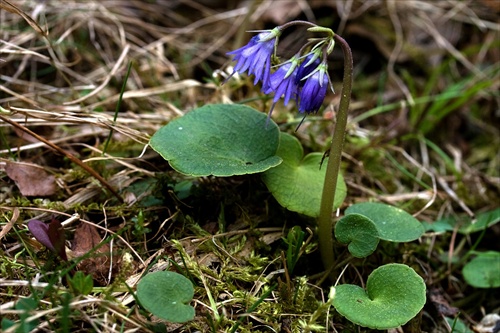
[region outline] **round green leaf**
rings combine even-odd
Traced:
[[[150,146],[162,156],[177,171],[184,174],[195,176],[227,176],[257,173],[262,172],[281,163],[281,158],[275,155],[279,142],[279,129],[273,121],[266,122],[266,115],[247,106],[239,105],[216,104],[214,105],[206,105],[190,112],[181,118],[177,118],[158,130],[150,139]]]
[[[284,161],[278,166],[268,170],[262,174],[262,178],[268,189],[282,206],[292,211],[298,212],[313,217],[319,216],[321,198],[326,169],[326,164],[320,168],[321,161],[323,155],[319,153],[313,153],[309,154],[303,158],[303,149],[299,141],[293,136],[286,133],[281,133],[279,147],[277,153]],[[337,185],[334,207],[339,207],[345,199],[346,193],[346,186],[342,176],[339,174]]]
[[[484,229],[492,226],[500,222],[500,207],[495,209],[477,214],[475,218],[472,218],[468,215],[462,215],[446,218],[432,222],[423,222],[426,231],[443,232],[451,231],[455,230],[457,226],[459,227],[458,232],[464,234],[468,234],[484,230]]]
[[[464,278],[468,284],[478,288],[495,288],[500,287],[500,252],[492,251],[481,253],[464,266],[462,271]]]
[[[182,323],[193,319],[195,314],[194,308],[187,304],[192,300],[194,294],[194,290],[191,282],[182,275],[174,272],[166,271],[160,271],[151,273],[142,278],[137,287],[137,296],[142,306],[154,315],[170,322]]]
[[[415,218],[403,210],[396,207],[380,203],[366,202],[355,204],[346,209],[345,213],[350,214],[357,213],[365,216],[374,222],[378,230],[380,239],[395,242],[408,242],[419,238],[425,231],[421,223]]]
[[[333,304],[337,311],[346,318],[358,325],[378,330],[395,328],[405,324],[419,313],[426,301],[426,288],[423,279],[411,268],[402,264],[389,264],[380,267],[373,271],[368,278],[365,291],[360,286],[346,284],[337,286]]]
[[[335,235],[338,241],[345,244],[349,244],[348,247],[349,252],[355,257],[360,258],[366,257],[374,252],[379,242],[378,231],[373,221],[363,215],[357,214],[347,214],[338,221],[335,226]]]
[[[470,218],[466,219],[465,224],[463,219],[455,219],[455,221],[461,224],[459,232],[464,234],[468,234],[476,232],[481,231],[486,228],[490,227],[500,222],[500,207],[491,211],[481,213],[477,215],[475,220]]]

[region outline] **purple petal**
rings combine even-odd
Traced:
[[[313,113],[318,111],[322,104],[327,92],[328,82],[328,77],[320,70],[309,77],[305,82],[300,93],[300,99],[299,112]]]
[[[56,252],[55,248],[49,237],[48,231],[49,227],[47,224],[39,220],[31,220],[28,224],[28,228],[35,238],[42,244],[54,252]]]
[[[276,35],[272,32],[263,32],[253,37],[248,43],[248,44],[236,50],[226,53],[229,55],[234,55],[233,59],[236,63],[234,71],[241,74],[246,72],[250,75],[254,75],[254,85],[261,81],[262,81],[264,90],[267,87],[270,74],[270,61],[276,40]],[[275,37],[268,40],[266,40],[270,35]]]
[[[310,60],[313,58],[314,54],[309,54],[303,61],[299,67],[295,81],[297,85],[302,86],[306,83],[302,79],[311,73],[318,67],[320,63],[320,59],[319,58],[315,60],[311,63],[309,64]]]

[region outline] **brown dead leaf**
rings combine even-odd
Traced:
[[[109,244],[106,244],[99,246],[102,241],[101,237],[98,232],[96,227],[87,223],[81,223],[76,229],[72,247],[73,255],[76,257],[80,257],[87,254],[97,247],[99,247],[91,253],[90,257],[84,259],[75,267],[81,271],[92,276],[94,280],[101,285],[105,285],[109,282],[107,277],[110,269],[110,248]]]
[[[57,219],[52,219],[48,226],[47,233],[56,253],[64,260],[67,261],[67,255],[65,249],[65,245],[66,239],[64,229],[60,221],[56,220]]]
[[[451,317],[455,316],[459,311],[457,308],[450,305],[444,294],[444,292],[439,289],[434,287],[429,290],[428,296],[430,301],[434,306],[436,310],[439,314],[444,316]]]
[[[22,195],[27,196],[48,196],[52,195],[56,192],[57,188],[54,176],[48,173],[40,166],[32,164],[8,161],[5,168],[8,177],[14,180]]]

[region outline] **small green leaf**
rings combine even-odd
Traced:
[[[93,279],[91,275],[87,275],[81,271],[77,271],[72,278],[68,276],[68,282],[71,289],[76,295],[89,295],[93,288]]]
[[[374,222],[378,230],[380,239],[395,242],[408,242],[419,238],[424,232],[424,228],[418,220],[403,210],[396,207],[380,203],[366,202],[355,204],[346,209],[345,213],[350,214],[357,213],[365,216]]]
[[[451,333],[474,333],[474,331],[470,330],[466,325],[464,322],[457,318],[453,318],[445,317],[445,319],[449,326],[450,327],[452,328]]]
[[[491,251],[481,253],[464,266],[462,271],[464,278],[468,284],[478,288],[495,288],[500,287],[500,252]]]
[[[490,211],[478,214],[475,220],[474,220],[469,217],[459,230],[460,233],[464,234],[468,234],[480,231],[495,224],[500,222],[500,208]]]
[[[433,222],[424,222],[423,224],[426,230],[426,231],[443,232],[449,231],[453,231],[458,224],[461,227],[457,231],[463,234],[468,234],[480,231],[493,225],[500,222],[500,208],[498,208],[493,210],[477,214],[475,221],[467,215],[462,215],[457,218],[454,217],[450,218],[446,218]]]
[[[281,133],[280,142],[277,154],[284,160],[280,165],[267,171],[262,174],[262,178],[268,189],[282,206],[292,211],[313,217],[319,216],[321,198],[326,169],[326,164],[320,168],[322,154],[318,153],[313,153],[309,154],[303,158],[303,149],[299,141],[294,137],[286,133]],[[334,207],[339,207],[344,200],[347,192],[345,183],[342,176],[339,175],[335,200]]]
[[[15,305],[15,309],[20,311],[19,315],[19,319],[20,325],[17,327],[16,332],[30,332],[34,330],[37,326],[40,320],[36,318],[32,319],[33,313],[37,308],[39,302],[32,297],[27,298],[20,298]],[[4,323],[2,320],[2,325],[9,325],[13,322],[8,321]],[[31,318],[30,322],[27,320]]]
[[[1,330],[4,331],[10,328],[16,324],[16,322],[8,319],[6,318],[2,318],[1,325]]]
[[[442,233],[453,230],[453,226],[451,224],[451,219],[442,219],[437,221],[431,222],[425,222],[427,221],[422,222],[422,226],[423,225],[426,232],[431,232]]]
[[[289,231],[286,239],[283,239],[287,245],[286,260],[289,273],[292,274],[295,266],[299,258],[305,236],[305,232],[303,232],[300,226],[293,226]]]
[[[37,309],[38,303],[33,297],[30,297],[26,298],[20,298],[16,304],[15,307],[16,310],[22,310],[27,312],[36,310]],[[25,316],[28,317],[29,315]]]
[[[348,247],[349,252],[355,257],[360,258],[366,257],[374,252],[379,242],[378,232],[377,228],[372,220],[363,215],[357,214],[347,214],[338,221],[335,226],[335,235],[338,241],[345,244],[349,244]]]
[[[387,264],[376,269],[369,275],[366,285],[366,291],[359,286],[346,284],[337,286],[333,304],[337,311],[352,322],[361,326],[379,330],[395,328],[405,324],[419,313],[426,301],[426,288],[423,279],[411,268],[402,264]]]
[[[157,131],[150,140],[151,147],[161,155],[176,170],[181,173],[194,176],[227,176],[258,173],[269,169],[281,163],[281,158],[276,156],[279,140],[279,130],[276,124],[271,121],[266,125],[266,115],[247,106],[237,105],[217,104],[213,105],[207,105],[191,111],[184,116],[174,120]]]
[[[170,322],[182,323],[193,319],[195,314],[194,308],[188,304],[192,299],[194,295],[194,290],[191,282],[182,275],[174,272],[166,271],[160,271],[148,274],[142,278],[137,287],[137,296],[142,306],[154,315]]]

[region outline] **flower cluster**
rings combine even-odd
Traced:
[[[272,67],[272,62],[277,60],[275,53],[279,38],[283,29],[296,22],[292,22],[270,30],[261,31],[256,35],[244,46],[227,54],[233,56],[236,63],[233,73],[247,73],[254,76],[254,85],[261,81],[264,94],[274,93],[273,104],[269,113],[270,116],[276,103],[283,97],[285,106],[292,98],[296,101],[300,113],[308,114],[317,112],[323,103],[328,88],[331,84],[328,73],[327,55],[334,49],[333,32],[329,29],[315,26],[309,30],[313,31],[328,32],[328,37],[321,38],[312,40],[302,47],[300,51],[290,59]],[[311,48],[307,53],[303,51]]]

